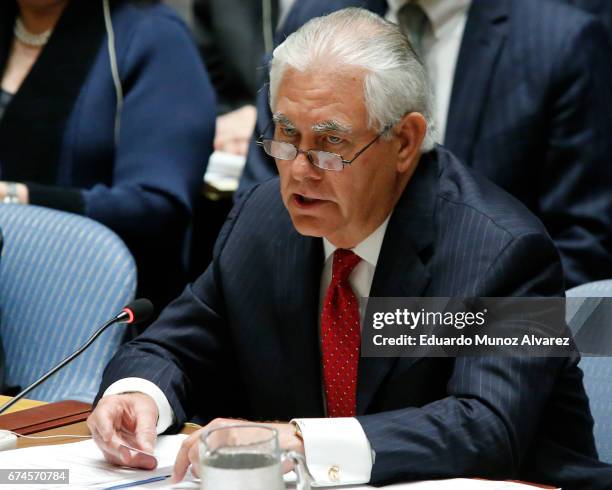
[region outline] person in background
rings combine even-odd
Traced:
[[[0,201],[44,206],[84,215],[102,223],[117,233],[129,247],[137,262],[139,294],[151,298],[158,308],[162,307],[185,286],[185,238],[190,222],[193,202],[211,151],[214,132],[215,102],[214,93],[188,29],[170,8],[151,2],[91,0],[9,0],[0,3],[0,70],[2,74],[0,104]]]
[[[0,338],[0,394],[5,393],[5,357],[1,335]],[[3,238],[2,229],[0,229],[0,260],[2,256]],[[1,311],[0,313],[0,322],[1,320]]]
[[[193,7],[194,33],[199,47],[217,94],[218,104],[218,113],[216,133],[214,143],[215,150],[246,156],[249,142],[255,124],[256,112],[254,102],[265,77],[265,69],[264,55],[271,52],[277,27],[281,25],[294,0],[194,0]]]
[[[313,0],[295,4],[277,37],[277,43],[311,18],[349,6],[362,6],[398,24],[412,42],[426,66],[435,96],[439,141],[465,163],[487,177],[523,202],[543,222],[560,252],[567,289],[588,282],[612,277],[612,136],[612,70],[610,37],[598,19],[562,0],[418,0]],[[274,161],[252,142],[238,193],[276,174]],[[265,83],[258,99],[257,135],[272,119],[267,104],[267,87]],[[596,0],[571,0],[582,7],[598,8]]]
[[[193,0],[162,0],[162,3],[169,6],[175,10],[183,19],[189,28],[193,30],[193,19],[192,8]]]

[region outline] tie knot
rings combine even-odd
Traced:
[[[332,272],[332,283],[338,283],[346,281],[354,268],[359,262],[361,258],[350,250],[342,249],[338,249],[334,252]]]

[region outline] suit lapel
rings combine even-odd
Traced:
[[[510,8],[510,0],[474,0],[470,8],[457,62],[449,109],[444,144],[464,162],[470,162],[473,156],[474,144],[478,136],[492,78],[506,35],[507,24]]]
[[[434,151],[422,156],[416,171],[395,208],[386,231],[369,297],[419,297],[423,295],[430,281],[430,277],[427,267],[427,258],[430,252],[434,234],[434,222],[435,200],[437,193],[438,166]],[[357,403],[357,414],[365,414],[385,377],[398,359],[394,357],[385,358],[361,357],[358,372]]]
[[[278,324],[280,329],[279,334],[287,366],[288,392],[292,394],[295,404],[291,413],[304,417],[320,417],[324,414],[322,397],[321,370],[318,321],[320,281],[323,265],[322,239],[301,236],[289,222],[290,231],[277,242],[275,289],[275,302],[277,306]]]

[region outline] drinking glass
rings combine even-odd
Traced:
[[[292,461],[297,477],[297,490],[310,490],[310,479],[303,455],[293,451],[282,451],[279,445],[277,429],[269,427],[246,425],[221,427],[204,431],[200,437],[201,490],[285,490],[282,467],[285,462]]]

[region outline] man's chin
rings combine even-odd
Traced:
[[[298,215],[299,216],[291,215],[292,222],[297,232],[302,235],[313,237],[323,237],[329,235],[331,231],[329,227],[322,223],[320,219],[312,216]]]

